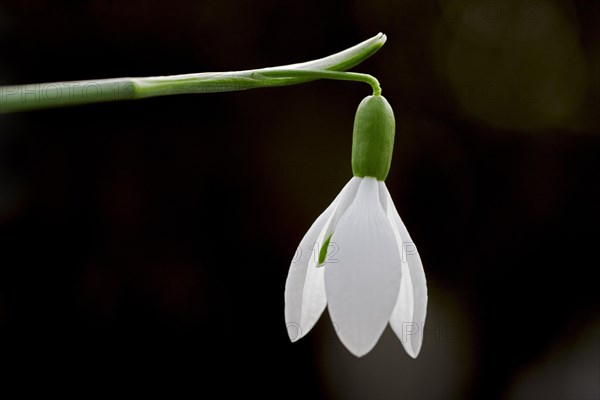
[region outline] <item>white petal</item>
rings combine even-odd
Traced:
[[[322,268],[316,268],[319,250],[319,243],[324,243],[322,238],[341,207],[349,203],[348,197],[353,198],[360,182],[353,178],[342,190],[327,209],[319,216],[302,239],[290,266],[285,289],[285,318],[289,336],[292,342],[298,340],[310,331],[326,307],[326,298],[324,284],[324,272]]]
[[[340,340],[353,354],[359,357],[369,352],[379,339],[389,320],[398,296],[401,278],[400,257],[392,229],[378,199],[378,187],[376,179],[367,177],[363,179],[353,203],[339,221],[331,240],[339,250],[335,257],[340,261],[325,265],[325,282],[330,314]]]
[[[420,257],[412,240],[395,207],[385,183],[379,181],[380,197],[395,234],[398,247],[402,256],[402,281],[399,296],[390,321],[390,325],[402,343],[408,354],[415,359],[418,355],[422,344],[427,304],[427,290],[425,274]]]

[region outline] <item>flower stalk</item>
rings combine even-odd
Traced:
[[[200,73],[168,76],[133,78],[124,78],[46,83],[5,86],[0,86],[0,113],[6,113],[114,101],[140,99],[168,95],[224,92],[291,85],[309,82],[319,79],[330,79],[365,82],[371,85],[375,94],[379,94],[381,90],[376,79],[369,75],[343,72],[359,64],[379,50],[386,40],[386,36],[381,33],[373,37],[341,52],[316,60],[283,66],[241,71]]]

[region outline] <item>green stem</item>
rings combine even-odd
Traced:
[[[362,82],[369,84],[373,90],[373,95],[381,95],[382,90],[378,80],[374,77],[368,74],[348,72],[344,72],[323,70],[298,70],[278,69],[271,71],[264,72],[260,75],[267,77],[283,78],[292,77],[304,77],[312,79],[325,79],[349,81]]]
[[[103,102],[135,99],[178,94],[223,92],[298,84],[324,78],[367,82],[372,85],[375,94],[380,89],[376,79],[368,75],[342,72],[357,65],[375,53],[386,42],[386,36],[380,33],[374,37],[336,54],[320,59],[307,62],[276,67],[234,72],[201,73],[158,77],[109,79],[20,85],[0,87],[0,113],[4,113]]]

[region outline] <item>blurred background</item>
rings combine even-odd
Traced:
[[[421,255],[427,275],[430,299],[423,349],[417,361],[410,358],[388,328],[373,352],[358,360],[339,343],[326,312],[310,335],[292,345],[288,339],[283,312],[283,294],[289,263],[303,234],[350,178],[351,133],[356,106],[370,91],[365,84],[324,81],[297,86],[232,93],[170,97],[5,115],[0,118],[0,362],[10,374],[0,377],[3,387],[17,376],[34,385],[47,378],[55,388],[85,383],[91,393],[103,388],[191,390],[195,396],[221,395],[377,399],[600,399],[600,320],[597,294],[600,146],[600,1],[460,0],[245,2],[192,0],[164,2],[93,0],[86,1],[4,0],[0,4],[0,85],[247,69],[316,59],[342,50],[383,31],[389,40],[378,53],[354,70],[376,75],[396,113],[397,131],[394,157],[387,185]]]

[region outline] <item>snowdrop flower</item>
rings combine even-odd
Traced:
[[[305,235],[291,264],[285,288],[285,316],[290,338],[293,342],[308,334],[327,306],[339,339],[351,353],[358,357],[365,355],[374,347],[388,322],[410,356],[416,358],[421,348],[427,303],[426,281],[421,261],[409,234],[396,209],[384,182],[390,167],[393,146],[395,125],[393,111],[384,97],[375,94],[364,99],[358,107],[354,125],[352,159],[353,176],[332,203],[316,220]]]

